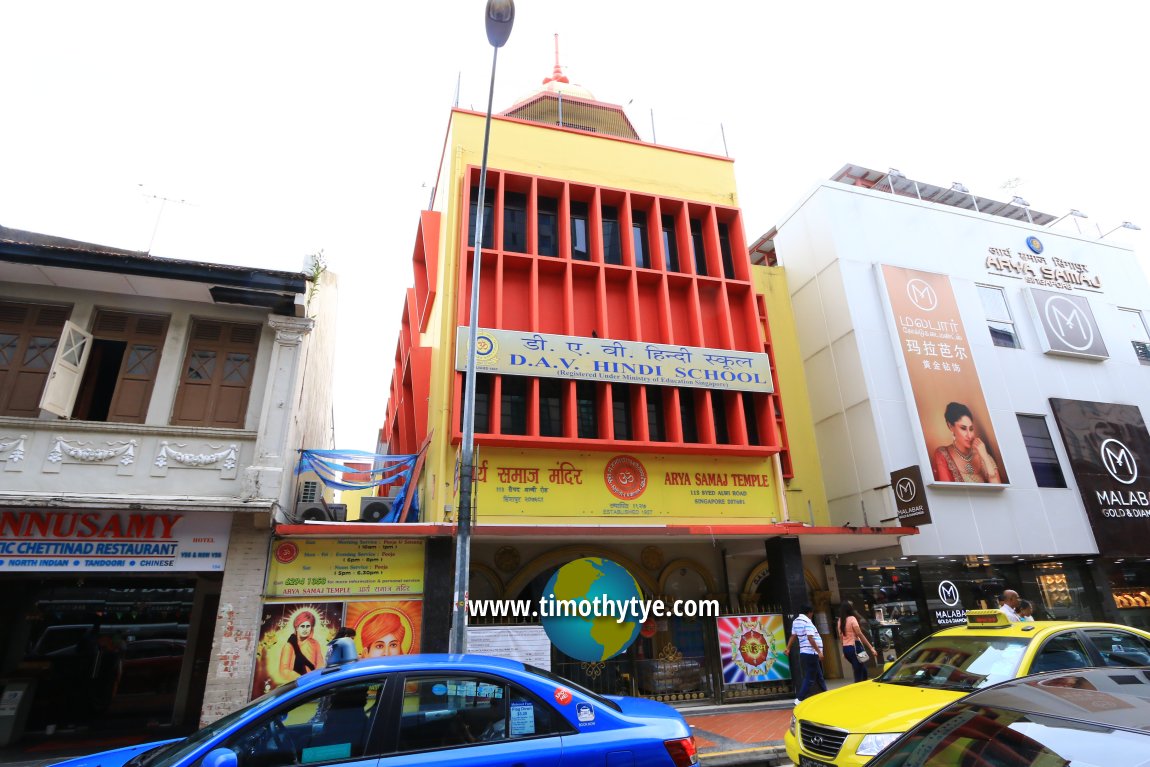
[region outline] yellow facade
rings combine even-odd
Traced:
[[[639,456],[652,479],[648,497],[660,503],[631,498],[626,509],[615,505],[626,499],[608,498],[604,489],[589,507],[587,495],[551,484],[547,502],[528,501],[529,494],[505,489],[518,483],[477,482],[477,512],[480,523],[691,524],[768,524],[789,519],[809,523],[808,502],[819,525],[826,521],[826,504],[813,441],[813,428],[794,337],[788,297],[781,272],[756,279],[756,288],[767,294],[775,346],[779,370],[797,482],[793,491],[781,492],[777,459],[717,458],[688,454],[670,457],[647,453]],[[738,207],[733,163],[730,159],[499,118],[492,120],[488,168],[731,207]],[[458,498],[458,447],[450,441],[456,333],[469,317],[457,316],[458,260],[469,244],[459,241],[464,231],[464,178],[468,168],[481,165],[485,116],[455,109],[452,116],[433,206],[442,213],[436,299],[421,345],[432,349],[428,429],[434,433],[423,472],[424,521],[452,521]],[[619,453],[531,452],[530,466],[540,470],[540,483],[544,486],[553,463],[577,465],[601,487],[607,462],[626,451],[621,447]],[[666,484],[684,474],[691,479],[700,472],[732,479],[731,475],[767,477],[753,486]],[[516,467],[516,451],[482,448],[476,455],[478,469],[486,458],[493,473],[500,461]],[[695,502],[720,491],[739,494],[744,503],[731,504]],[[506,501],[502,496],[520,497],[519,501]]]

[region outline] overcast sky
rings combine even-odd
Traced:
[[[483,0],[317,2],[0,0],[0,104],[0,225],[175,257],[297,271],[306,255],[322,249],[341,281],[336,416],[338,448],[371,449],[383,415],[419,211],[428,201],[458,80],[461,107],[485,110],[491,54],[483,29]],[[663,144],[733,157],[749,242],[785,217],[811,187],[849,162],[882,170],[895,166],[910,178],[943,186],[959,180],[980,196],[1003,200],[1021,194],[1035,209],[1057,215],[1075,207],[1089,214],[1084,232],[1105,232],[1126,220],[1150,227],[1147,97],[1150,75],[1146,41],[1150,4],[1101,0],[1088,3],[778,2],[646,0],[518,0],[514,32],[500,53],[495,95],[496,112],[535,91],[553,68],[553,34],[559,32],[561,61],[568,76],[603,101],[624,105],[641,138]],[[1145,233],[1122,229],[1107,238],[1134,246],[1145,264]]]

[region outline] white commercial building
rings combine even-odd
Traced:
[[[1150,415],[1150,286],[1131,249],[1078,231],[1072,220],[1029,210],[1020,199],[1006,204],[974,196],[958,185],[946,188],[848,165],[830,181],[820,183],[754,249],[760,259],[785,266],[808,384],[832,521],[855,526],[918,524],[921,531],[880,556],[870,553],[838,558],[840,593],[865,603],[880,623],[909,636],[933,630],[968,608],[994,605],[993,595],[1011,587],[1035,603],[1036,616],[1103,618],[1142,626],[1150,621],[1150,552],[1150,441],[1145,424]]]

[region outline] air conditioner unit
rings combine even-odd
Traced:
[[[295,519],[302,521],[346,521],[347,513],[347,504],[326,504],[326,507],[317,500],[312,502],[300,502],[296,504]]]
[[[392,497],[369,496],[360,498],[360,520],[366,522],[380,522],[389,517],[393,510],[396,498]]]

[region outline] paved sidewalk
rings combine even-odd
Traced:
[[[682,711],[694,734],[702,763],[705,767],[726,767],[736,765],[768,765],[786,759],[783,740],[792,715],[793,700],[774,703],[744,704],[715,707],[723,710],[712,713],[696,713]]]

